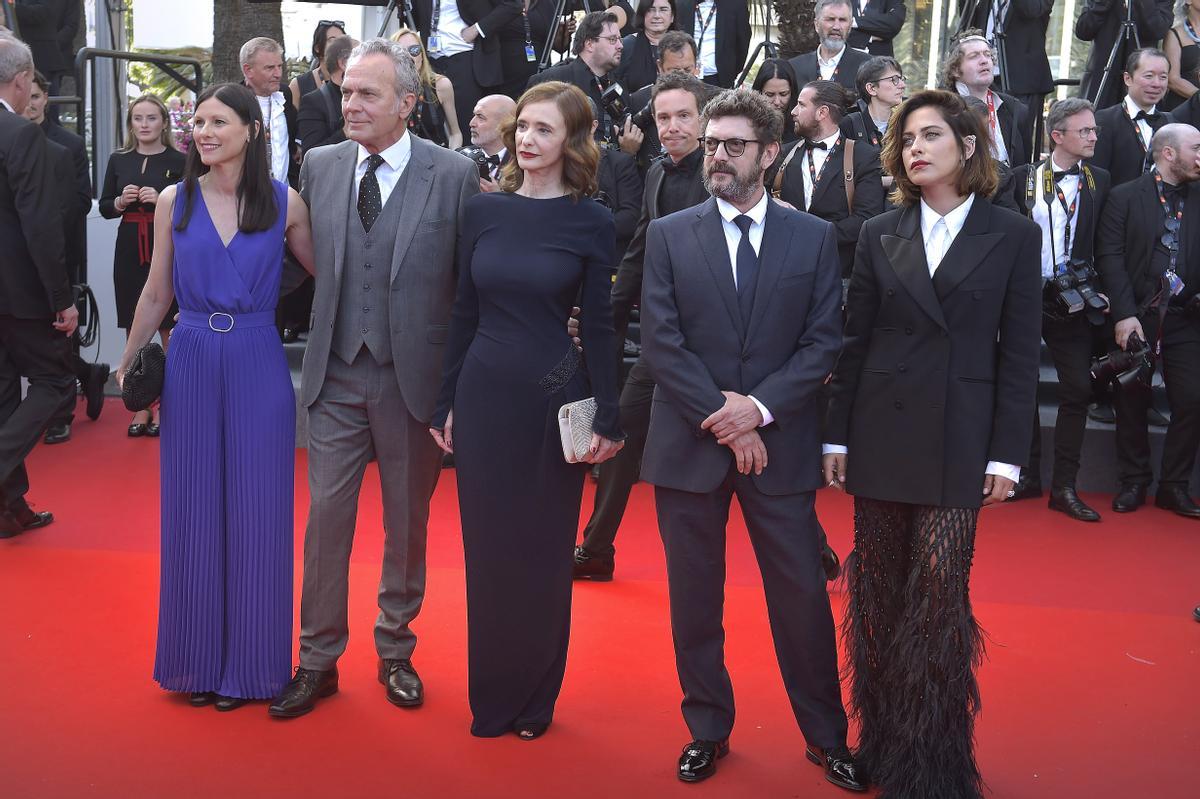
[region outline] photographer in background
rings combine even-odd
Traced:
[[[328,77],[319,88],[303,96],[299,101],[298,118],[299,142],[303,155],[315,147],[339,143],[345,140],[341,85],[347,60],[353,48],[358,45],[358,41],[348,36],[341,36],[330,41],[325,48],[324,74]]]
[[[1096,247],[1097,264],[1111,307],[1117,345],[1127,353],[1139,349],[1134,334],[1162,359],[1171,419],[1164,442],[1156,505],[1186,517],[1200,519],[1200,509],[1187,494],[1200,440],[1200,196],[1190,196],[1190,184],[1200,178],[1200,131],[1191,126],[1173,122],[1157,130],[1150,144],[1155,171],[1113,189],[1101,218]],[[1133,512],[1144,503],[1147,489],[1153,478],[1146,415],[1150,397],[1151,369],[1143,368],[1135,380],[1124,381],[1115,393],[1117,451],[1120,489],[1112,504],[1114,512]]]
[[[1106,309],[1079,307],[1082,297],[1075,279],[1086,268],[1086,288],[1098,293],[1101,287],[1094,269],[1094,245],[1096,229],[1112,182],[1106,170],[1080,163],[1094,154],[1098,132],[1092,103],[1079,98],[1068,98],[1052,104],[1046,122],[1051,148],[1050,158],[1033,165],[1022,165],[1013,170],[1015,199],[1020,211],[1038,224],[1042,231],[1041,270],[1044,285],[1042,336],[1051,354],[1058,377],[1058,407],[1054,438],[1054,458],[1048,507],[1080,521],[1100,522],[1100,514],[1080,500],[1075,488],[1087,418],[1087,408],[1091,395],[1092,326],[1104,324]],[[1011,501],[1041,496],[1041,423],[1035,418],[1029,464],[1022,472]]]
[[[509,96],[502,94],[485,96],[475,106],[473,115],[468,126],[473,144],[458,150],[475,160],[480,169],[480,191],[487,193],[497,191],[500,169],[510,158],[503,141],[502,128],[515,112],[516,102]]]
[[[620,89],[618,85],[611,82],[608,76],[620,65],[622,46],[618,16],[608,11],[597,11],[586,14],[578,24],[572,49],[575,59],[559,64],[533,76],[529,82],[529,87],[548,81],[560,81],[577,86],[592,100],[600,111],[599,124],[596,135],[597,140],[612,141],[615,137],[614,126],[621,121],[611,117],[604,98],[606,90]]]

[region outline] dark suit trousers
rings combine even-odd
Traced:
[[[78,332],[69,339],[67,358],[68,366],[75,379],[85,386],[91,375],[92,365],[80,357],[80,344]],[[70,396],[50,421],[49,426],[69,425],[73,422],[76,403],[76,393],[73,389]]]
[[[1043,316],[1042,336],[1052,356],[1058,377],[1058,409],[1054,437],[1054,457],[1051,484],[1055,488],[1074,487],[1080,464],[1080,459],[1087,418],[1087,407],[1092,395],[1090,372],[1092,345],[1092,326],[1081,313],[1065,319],[1055,319]],[[1040,418],[1035,407],[1035,422],[1028,471],[1040,481],[1041,451]]]
[[[0,315],[0,491],[3,501],[10,507],[28,491],[28,479],[23,463],[24,459],[37,443],[51,418],[74,393],[75,379],[67,365],[68,340],[52,327],[49,320],[29,320]],[[21,394],[21,376],[29,380],[29,389],[23,400]]]
[[[449,78],[454,88],[455,108],[459,128],[462,134],[462,144],[466,145],[471,143],[471,136],[469,126],[475,106],[485,93],[476,80],[473,65],[474,52],[469,51],[449,56],[431,59],[430,64],[435,71]]]
[[[1200,441],[1200,320],[1188,318],[1173,309],[1166,317],[1163,332],[1161,360],[1171,418],[1164,443],[1159,484],[1188,486]],[[1121,483],[1148,485],[1153,479],[1146,414],[1151,400],[1151,390],[1139,385],[1119,388],[1114,394],[1117,429],[1118,469]],[[1148,339],[1153,343],[1157,334],[1157,315],[1152,311],[1141,319]]]
[[[846,743],[847,720],[841,701],[834,624],[820,560],[820,527],[816,518],[813,492],[770,497],[758,491],[751,478],[731,469],[725,481],[714,492],[699,494],[657,486],[655,492],[659,526],[666,553],[673,638],[678,672],[684,695],[682,711],[691,734],[698,739],[720,741],[730,735],[734,721],[734,701],[731,681],[724,662],[723,606],[724,602],[726,527],[732,497],[738,498],[763,579],[769,619],[780,669],[795,717],[809,745],[831,747]]]
[[[600,466],[592,515],[584,531],[583,547],[591,556],[610,557],[615,553],[614,541],[624,514],[631,490],[637,481],[649,426],[651,406],[655,384],[643,360],[639,358],[631,369],[620,398],[620,427],[626,434],[625,446],[612,458]]]

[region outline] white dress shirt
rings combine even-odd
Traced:
[[[473,48],[473,44],[467,42],[462,38],[461,33],[466,25],[460,14],[457,0],[440,0],[438,22],[436,31],[431,31],[431,39],[436,33],[438,48],[434,49],[431,44],[428,54],[432,57],[446,57],[465,52],[470,52]]]
[[[811,207],[813,193],[815,189],[808,167],[808,158],[811,151],[814,168],[819,179],[822,175],[825,163],[834,144],[840,136],[840,130],[832,135],[817,142],[826,144],[826,149],[817,148],[810,151],[806,147],[801,155],[803,162],[801,171],[804,191],[804,211]]]
[[[1135,124],[1141,135],[1144,148],[1148,152],[1150,148],[1150,143],[1154,131],[1146,120],[1136,120]],[[1130,96],[1126,95],[1123,102],[1127,115],[1132,122],[1141,110],[1132,99]],[[1157,106],[1152,106],[1147,113],[1155,113]]]
[[[398,141],[380,153],[385,162],[376,169],[375,174],[380,189],[381,207],[387,204],[389,198],[404,171],[411,157],[411,137],[406,130]],[[367,160],[371,154],[359,144],[355,177],[352,188],[351,205],[356,208],[358,197],[358,187],[368,168]]]
[[[276,91],[270,95],[257,97],[263,119],[269,130],[269,162],[271,178],[287,183],[290,159],[288,130],[284,109],[284,97],[281,91]]]
[[[833,80],[833,76],[839,65],[842,58],[848,48],[844,45],[831,59],[827,60],[822,58],[822,51],[820,45],[815,52],[821,79],[825,80]]]
[[[737,285],[736,265],[737,261],[737,252],[743,233],[734,220],[743,213],[730,203],[720,198],[716,198],[717,207],[722,220],[722,226],[728,248],[729,262],[731,266],[735,289]],[[756,255],[760,253],[764,233],[765,219],[769,198],[765,190],[758,203],[744,214],[753,221],[747,233]],[[760,427],[770,424],[774,419],[769,410],[753,396],[748,397],[755,403],[763,418]]]
[[[939,215],[921,199],[920,206],[920,223],[931,279],[939,267],[952,243],[962,229],[973,203],[974,195],[968,195],[964,202],[943,216]],[[989,460],[985,468],[985,474],[1005,477],[1015,482],[1019,479],[1021,467]],[[849,451],[845,446],[825,443],[822,447],[822,454],[845,454]]]
[[[996,41],[996,31],[1006,32],[1006,21],[1011,4],[1010,0],[992,0],[987,19],[985,37],[994,48]],[[994,60],[993,75],[1000,75],[1000,67],[998,58]]]
[[[993,106],[989,109],[989,126],[992,142],[992,157],[999,161],[1009,163],[1009,153],[1000,128],[998,113],[1003,104],[1003,98],[997,93],[989,90]],[[964,97],[970,96],[970,90],[963,82],[956,82],[956,88],[959,94]]]
[[[0,105],[3,105],[9,112],[16,113],[12,106],[11,106],[7,100],[0,99]]]
[[[701,68],[701,78],[717,75],[716,56],[716,42],[717,16],[720,12],[713,14],[711,22],[701,35],[701,29],[704,22],[708,19],[710,11],[716,0],[701,0],[696,7],[696,13],[697,17],[694,24],[694,31],[699,53],[699,64]]]
[[[1042,230],[1041,273],[1044,280],[1048,280],[1054,276],[1055,266],[1064,259],[1065,231],[1067,215],[1056,195],[1052,193],[1047,202],[1043,181],[1046,164],[1036,169],[1034,200],[1032,210],[1032,218]],[[1065,175],[1058,183],[1069,209],[1076,200],[1081,186],[1080,175]],[[1073,240],[1078,234],[1078,221],[1079,208],[1077,203],[1071,221]],[[1054,163],[1060,171],[1068,168]]]

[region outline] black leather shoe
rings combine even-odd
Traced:
[[[148,437],[160,437],[160,425],[156,421],[151,421],[146,426],[146,430],[145,435]]]
[[[388,702],[400,707],[416,707],[423,704],[424,691],[422,682],[408,659],[385,659],[380,661],[378,673],[379,682],[385,685]]]
[[[216,695],[214,705],[216,710],[222,712],[226,712],[234,710],[241,707],[246,704],[249,700],[241,698]]]
[[[806,745],[806,756],[808,760],[824,768],[826,780],[833,784],[850,791],[861,792],[868,790],[869,782],[855,761],[848,748],[844,746],[826,749]]]
[[[1014,487],[1014,495],[1006,499],[1007,502],[1013,502],[1028,499],[1039,498],[1043,496],[1043,492],[1040,481],[1022,472],[1017,482]]]
[[[681,781],[688,782],[700,782],[712,776],[716,770],[716,761],[726,756],[729,751],[729,744],[728,739],[719,742],[700,740],[691,741],[684,749],[678,761],[678,776]]]
[[[515,727],[513,731],[521,740],[530,741],[542,736],[548,729],[549,723],[534,724],[530,723]]]
[[[581,546],[577,546],[574,551],[573,579],[580,579],[601,582],[607,582],[613,580],[614,561],[612,556],[605,557],[592,555]]]
[[[1052,488],[1048,502],[1048,508],[1064,513],[1074,519],[1087,522],[1099,522],[1101,518],[1100,514],[1081,500],[1073,486],[1066,486],[1059,488]]]
[[[295,329],[285,327],[281,333],[281,339],[283,343],[293,343],[297,341],[299,337],[299,332]]]
[[[272,702],[268,709],[269,716],[280,718],[295,718],[306,714],[314,708],[318,700],[332,695],[338,691],[338,672],[336,668],[326,671],[309,670],[297,666],[294,676],[278,697]]]
[[[1088,418],[1099,423],[1110,424],[1115,424],[1115,412],[1110,402],[1092,403],[1088,406]]]
[[[1200,605],[1193,609],[1193,617],[1196,622],[1200,622]]]
[[[1134,512],[1145,503],[1146,495],[1146,485],[1124,484],[1112,501],[1112,508],[1115,512],[1122,513]]]
[[[46,431],[44,438],[44,443],[50,445],[64,443],[70,440],[71,436],[71,424],[51,425]]]
[[[98,419],[103,409],[104,391],[110,372],[109,364],[99,363],[92,366],[88,378],[83,387],[86,400],[86,414],[88,418],[94,421]]]
[[[836,552],[826,542],[823,546],[821,557],[821,562],[824,573],[828,582],[833,582],[840,576],[841,568],[840,560]]]
[[[1200,507],[1190,498],[1185,487],[1174,485],[1166,486],[1160,485],[1156,494],[1155,505],[1160,508],[1171,511],[1181,516],[1189,518],[1200,518]]]
[[[144,437],[147,432],[147,425],[143,423],[133,423],[128,426],[127,435],[130,437]]]
[[[47,526],[55,520],[51,512],[34,512],[23,498],[18,500],[18,504],[8,509],[8,515],[17,522],[23,532]]]
[[[209,692],[192,692],[189,697],[189,703],[194,707],[203,707],[214,703],[218,697],[215,693]]]

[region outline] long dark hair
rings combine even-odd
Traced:
[[[222,83],[209,86],[200,95],[194,107],[198,110],[205,101],[214,98],[229,107],[250,129],[250,139],[244,151],[241,175],[237,187],[237,210],[239,231],[247,234],[269,230],[277,219],[278,211],[274,188],[270,177],[261,109],[253,92],[242,84]],[[195,137],[188,148],[184,172],[184,211],[174,230],[182,231],[187,228],[194,206],[199,177],[209,172],[209,168],[201,159]]]
[[[787,82],[789,89],[789,98],[788,107],[783,110],[784,131],[782,140],[786,143],[796,138],[793,119],[790,112],[796,104],[800,88],[793,68],[787,60],[781,59],[767,59],[763,61],[752,85],[752,90],[762,93],[767,81],[773,79],[781,79]]]

